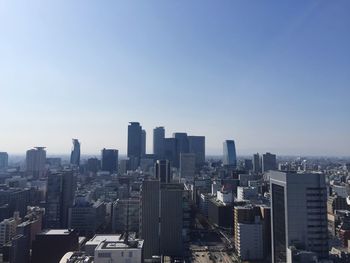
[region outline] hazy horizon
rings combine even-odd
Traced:
[[[153,128],[164,125],[167,138],[174,132],[186,132],[190,135],[206,135],[206,155],[222,155],[222,141],[234,138],[238,155],[244,155],[259,152],[272,152],[278,155],[350,156],[349,88],[350,78],[350,1],[225,1],[103,1],[0,1],[0,109],[1,115],[0,138],[0,151],[24,155],[26,150],[39,145],[47,146],[48,155],[71,153],[71,138],[78,138],[82,145],[82,154],[98,154],[102,148],[114,148],[126,154],[128,121],[138,121],[147,131],[147,152],[152,153]]]

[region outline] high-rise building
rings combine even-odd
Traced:
[[[179,166],[180,158],[180,154],[183,153],[188,153],[189,151],[189,142],[188,138],[187,133],[178,132],[173,134],[173,138],[177,139],[176,140],[176,154],[175,159],[174,166],[178,168]]]
[[[188,180],[194,180],[195,175],[196,161],[196,155],[193,153],[181,153],[180,156],[180,177]]]
[[[6,188],[4,189],[0,189],[0,206],[6,206],[7,213],[5,213],[9,216],[12,216],[17,210],[22,218],[25,216],[27,212],[27,207],[30,203],[30,189],[26,188],[27,189],[15,188]],[[1,219],[5,219],[1,216],[0,217]]]
[[[112,221],[112,229],[114,233],[124,233],[127,231],[139,233],[140,215],[140,199],[133,199],[120,199],[116,200],[113,204]]]
[[[42,176],[45,174],[46,154],[45,147],[35,147],[35,149],[28,150],[26,153],[26,170],[29,176],[32,176],[37,178]]]
[[[165,131],[164,127],[156,127],[153,131],[153,152],[155,155],[157,159],[163,159],[164,157],[164,147]]]
[[[257,173],[261,172],[261,160],[259,154],[260,153],[257,153],[253,155],[253,170],[256,174]]]
[[[271,198],[271,225],[272,247],[272,262],[287,262],[287,250],[294,246],[300,249],[316,253],[319,259],[324,259],[328,257],[328,240],[327,217],[327,189],[325,181],[325,176],[322,174],[303,174],[269,171]]]
[[[0,171],[3,171],[7,169],[8,165],[8,154],[5,152],[0,152]]]
[[[47,191],[46,198],[46,205],[45,222],[47,228],[68,228],[68,217],[69,207],[72,207],[76,189],[76,179],[72,171],[64,171],[59,173],[53,173],[48,175]]]
[[[144,180],[141,187],[140,204],[140,236],[144,241],[144,259],[152,259],[152,256],[156,255],[159,256],[160,254],[159,245],[159,204],[160,200],[159,193],[160,184],[159,180]]]
[[[141,157],[145,156],[146,154],[146,132],[143,128],[141,134]]]
[[[223,165],[228,166],[236,167],[237,163],[236,151],[235,144],[234,140],[225,140],[223,144]]]
[[[128,137],[127,152],[127,156],[130,158],[136,158],[139,163],[142,153],[142,128],[138,122],[130,122],[128,126]]]
[[[118,150],[114,149],[106,149],[104,148],[101,152],[102,157],[101,158],[102,161],[101,162],[102,170],[104,171],[108,171],[111,173],[118,172],[118,154],[119,154]]]
[[[276,155],[268,152],[264,154],[263,153],[262,160],[262,172],[266,172],[270,170],[277,170],[277,166]]]
[[[164,159],[168,160],[170,162],[171,166],[175,166],[176,165],[177,147],[176,139],[174,138],[165,138],[164,141]]]
[[[159,181],[160,179],[160,183],[170,183],[171,181],[171,175],[170,162],[167,160],[158,160],[155,165],[155,176]]]
[[[194,153],[196,156],[196,166],[198,167],[202,166],[205,162],[205,136],[188,136],[189,146],[189,151],[190,153]]]
[[[79,166],[80,164],[80,141],[79,143],[78,139],[72,139],[73,145],[73,147],[71,153],[70,160],[70,164],[74,166]]]

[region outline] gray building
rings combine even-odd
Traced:
[[[160,183],[170,183],[171,181],[171,173],[170,162],[167,160],[158,160],[155,165],[155,176],[159,181],[160,179]]]
[[[159,190],[160,184],[159,180],[144,180],[141,187],[140,208],[140,236],[144,241],[144,259],[152,259],[152,255],[160,255],[159,245]]]
[[[286,262],[287,249],[292,246],[316,253],[320,259],[324,259],[328,257],[328,241],[327,218],[327,191],[324,174],[303,174],[269,171],[271,198],[271,225],[272,247],[272,262]]]
[[[180,156],[180,174],[181,178],[184,178],[188,180],[194,180],[195,175],[196,161],[196,155],[193,153],[181,153]]]
[[[223,144],[223,165],[228,166],[236,167],[237,163],[236,150],[235,145],[235,141],[233,140],[225,140]]]
[[[253,155],[253,171],[256,173],[260,173],[261,171],[261,160],[259,154],[260,153],[257,153]]]
[[[140,215],[140,199],[118,199],[113,203],[112,222],[112,227],[113,233],[123,233],[127,231],[139,233]]]
[[[47,228],[68,228],[68,212],[69,207],[72,207],[76,189],[76,179],[72,171],[64,171],[59,173],[53,173],[48,175],[47,191],[46,198],[46,205],[45,222]]]
[[[118,154],[119,154],[118,150],[114,149],[106,149],[104,148],[101,152],[102,158],[101,156],[101,161],[102,171],[108,171],[111,173],[118,172]]]
[[[88,203],[79,203],[74,205],[73,207],[69,208],[68,225],[69,229],[73,229],[79,233],[79,235],[86,236],[93,236],[99,228],[103,226],[105,222],[106,211],[106,207],[104,203],[100,202]]]
[[[153,152],[157,159],[163,159],[164,157],[164,147],[165,131],[164,127],[156,127],[153,131]]]
[[[8,156],[7,152],[0,152],[0,171],[5,171],[8,167]]]
[[[130,122],[128,126],[128,137],[127,152],[127,156],[130,158],[134,158],[138,160],[137,165],[140,160],[142,153],[142,128],[138,122]],[[136,169],[138,167],[132,167],[132,169]]]
[[[73,144],[73,148],[71,152],[70,161],[71,165],[75,166],[79,166],[80,164],[80,144],[78,140],[79,139],[72,139]]]
[[[143,128],[141,134],[141,157],[145,156],[146,154],[146,132]]]
[[[198,167],[202,166],[205,162],[205,136],[188,136],[189,146],[189,151],[190,153],[194,153],[196,156],[196,166]]]
[[[183,153],[188,153],[189,151],[189,143],[187,133],[179,132],[173,134],[173,138],[177,139],[176,140],[176,157],[174,162],[174,166],[178,168],[179,166],[180,158],[180,154]]]
[[[262,155],[262,162],[261,160],[262,168],[261,166],[263,174],[264,173],[270,170],[277,170],[277,164],[276,155],[268,152]]]
[[[46,154],[45,147],[35,147],[35,149],[28,150],[26,153],[26,170],[28,175],[30,176],[37,177],[35,178],[41,177],[45,174]]]
[[[169,160],[171,166],[175,166],[177,158],[177,146],[176,139],[174,138],[165,138],[164,141],[164,159]]]

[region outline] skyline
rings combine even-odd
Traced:
[[[70,154],[72,137],[80,140],[82,154],[97,154],[104,148],[116,148],[122,154],[126,153],[128,121],[139,121],[147,133],[147,152],[152,153],[153,128],[164,125],[167,138],[174,132],[186,132],[190,135],[202,135],[206,137],[206,155],[221,155],[223,140],[235,140],[238,156],[258,152],[271,152],[282,155],[350,156],[350,129],[348,104],[350,76],[350,19],[348,13],[350,2],[342,1],[258,2],[223,1],[219,4],[210,1],[170,2],[107,1],[102,4],[91,1],[30,2],[2,1],[0,5],[0,89],[0,110],[2,118],[0,132],[0,151],[23,155],[27,149],[40,145],[46,146],[48,154]]]

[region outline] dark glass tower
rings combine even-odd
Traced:
[[[156,127],[153,131],[153,152],[158,159],[163,159],[164,157],[164,147],[165,131],[164,127]]]
[[[131,159],[136,159],[137,161],[137,166],[139,163],[140,159],[142,155],[142,128],[138,122],[130,122],[128,128],[128,137],[127,152],[127,156]]]
[[[105,149],[105,148],[101,151],[102,159],[102,170],[104,171],[108,171],[111,173],[117,172],[118,170],[118,150],[114,149]]]
[[[73,145],[73,146],[71,153],[70,162],[73,166],[79,166],[80,162],[80,144],[78,140],[79,139],[72,139]]]

